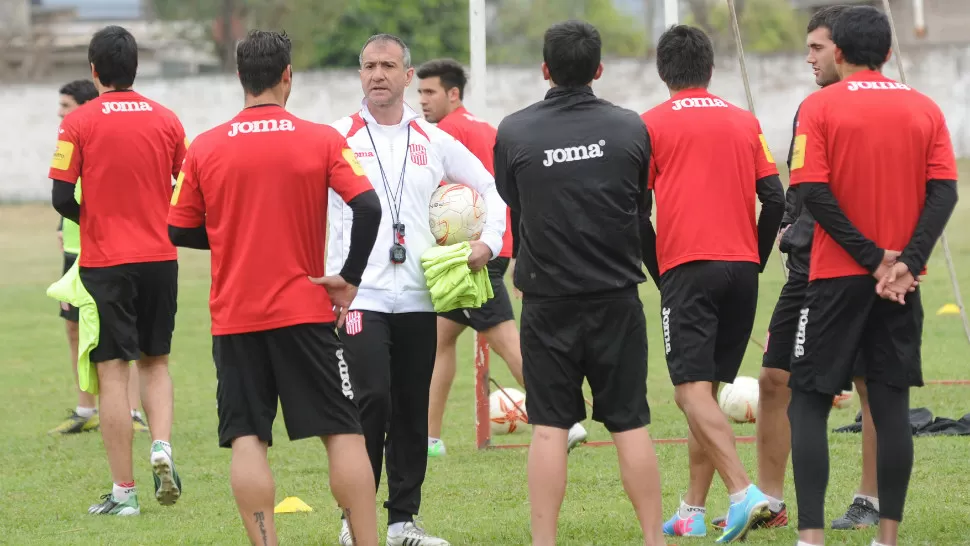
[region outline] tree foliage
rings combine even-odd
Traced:
[[[488,35],[487,59],[491,63],[520,63],[541,60],[544,31],[553,24],[571,19],[585,20],[598,28],[603,41],[604,56],[621,56],[625,57],[642,56],[646,53],[647,36],[641,24],[619,12],[611,0],[495,0],[497,18]]]
[[[797,50],[803,45],[806,23],[804,15],[792,9],[788,0],[737,0],[736,5],[742,42],[746,52],[760,52],[760,53]],[[717,52],[733,52],[736,47],[727,3],[719,0],[687,0],[690,12],[684,23],[696,26],[705,30],[711,38]]]

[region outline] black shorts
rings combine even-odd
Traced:
[[[170,353],[171,343],[177,307],[178,264],[176,260],[171,261],[136,263],[97,268],[80,267],[79,272],[81,282],[96,303],[100,322],[99,344],[91,353],[91,361],[96,363],[117,359],[131,361],[146,356],[162,356]]]
[[[586,418],[582,387],[584,377],[590,384],[593,400],[592,419],[602,423],[612,433],[631,430],[650,424],[650,412],[646,397],[647,359],[646,321],[636,287],[614,292],[583,297],[548,300],[527,299],[523,304],[521,322],[521,343],[526,395],[526,408],[530,424],[566,429]]]
[[[921,347],[923,311],[919,289],[906,295],[904,305],[880,298],[875,292],[875,279],[869,275],[816,280],[809,284],[805,303],[800,313],[792,361],[790,385],[793,389],[836,395],[850,388],[853,376],[899,388],[922,386]]]
[[[661,320],[666,358],[670,377],[674,385],[700,381],[732,383],[737,375],[752,332],[757,306],[760,264],[751,262],[695,261],[685,263],[666,271],[660,279],[661,307]]]
[[[60,302],[60,309],[59,316],[64,319],[71,322],[79,323],[79,312],[77,308],[65,302]],[[63,255],[63,270],[62,275],[67,273],[69,269],[73,266],[78,256],[72,253],[64,252]]]
[[[290,440],[341,434],[361,434],[358,408],[344,355],[344,349],[336,334],[333,323],[325,324],[303,324],[257,332],[213,336],[213,357],[217,373],[217,407],[219,422],[219,446],[227,449],[237,437],[254,436],[272,446],[272,429],[278,405],[282,406],[285,425]]]
[[[494,293],[494,297],[486,301],[480,308],[466,309],[458,309],[439,314],[437,315],[462,325],[473,328],[476,332],[482,332],[490,329],[500,324],[515,319],[509,295],[504,281],[504,277],[509,265],[510,259],[500,257],[490,261],[487,266],[489,276]]]

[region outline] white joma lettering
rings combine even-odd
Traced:
[[[796,358],[804,355],[805,353],[804,345],[806,340],[806,329],[808,320],[809,308],[801,308],[796,335],[796,341],[794,349],[794,355]]]
[[[349,374],[349,370],[344,358],[344,353],[343,349],[338,349],[336,352],[336,356],[338,360],[338,370],[341,381],[341,387],[343,395],[350,400],[354,400],[354,394]]]
[[[152,111],[151,105],[143,101],[120,101],[116,102],[106,102],[102,103],[102,113],[107,114],[114,112],[129,112]]]
[[[869,81],[850,81],[848,85],[848,91],[867,90],[903,90],[908,91],[912,88],[905,84],[889,81],[877,81],[873,82]]]
[[[285,131],[295,131],[295,128],[291,120],[286,119],[282,120],[262,120],[238,122],[233,122],[227,136],[233,137],[239,134]]]
[[[662,308],[662,324],[664,341],[665,349],[665,355],[669,355],[671,351],[670,322],[670,318],[671,308]]]
[[[588,145],[544,150],[545,158],[543,162],[544,166],[549,167],[555,164],[589,159],[603,157],[604,153],[602,148],[605,146],[605,140],[599,140],[598,143]]]
[[[722,107],[726,108],[728,105],[720,99],[704,97],[700,97],[698,98],[686,98],[673,101],[673,105],[672,110],[677,111],[686,108],[699,108]]]

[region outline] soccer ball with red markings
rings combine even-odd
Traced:
[[[522,429],[524,425],[529,424],[525,406],[525,394],[515,388],[504,388],[492,392],[489,397],[490,413],[490,427],[493,435],[501,435],[514,433]]]
[[[475,190],[467,186],[459,184],[443,184],[432,195],[429,206],[429,221],[431,233],[435,238],[437,244],[444,246],[477,240],[483,231],[487,214],[486,203]]]
[[[741,423],[753,423],[756,419],[760,390],[758,380],[752,377],[744,376],[738,376],[732,384],[725,384],[719,393],[718,402],[721,409],[731,420]]]
[[[840,394],[835,396],[833,399],[833,407],[837,409],[845,409],[851,406],[852,402],[855,397],[854,385],[851,390],[844,391]]]

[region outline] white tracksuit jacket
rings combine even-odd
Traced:
[[[405,103],[402,121],[397,126],[380,126],[368,110],[365,102],[358,113],[335,122],[331,125],[346,138],[380,199],[382,215],[378,236],[367,263],[358,293],[350,308],[388,313],[435,312],[420,261],[421,254],[436,244],[430,230],[429,209],[431,196],[442,180],[466,185],[476,190],[484,199],[488,214],[480,240],[492,250],[492,258],[497,257],[503,245],[506,205],[496,190],[493,178],[477,157],[451,136],[427,122]],[[326,275],[339,274],[349,250],[352,211],[331,188],[329,198]],[[394,242],[392,209],[375,153],[379,155],[391,191],[397,194],[404,160],[407,155],[399,221],[405,225],[405,246],[408,255],[404,264],[396,265],[390,261],[390,249]],[[410,127],[410,145],[406,146]]]

